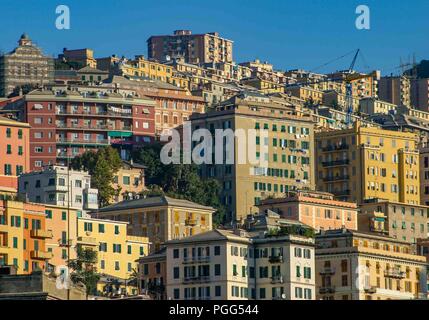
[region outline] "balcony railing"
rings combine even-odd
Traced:
[[[334,291],[336,291],[334,286],[326,286],[324,287],[320,287],[319,292],[321,294],[332,294],[336,292]]]
[[[375,294],[377,291],[377,287],[373,286],[368,286],[364,288],[365,293],[370,294]]]
[[[342,144],[344,145],[330,145],[322,149],[323,152],[330,152],[335,151],[348,150],[349,148],[350,147],[346,144]]]
[[[53,256],[52,252],[36,251],[31,251],[30,255],[32,259],[37,260],[48,260],[52,258]]]
[[[283,276],[279,275],[271,277],[271,284],[283,284],[284,282]]]
[[[211,277],[209,276],[195,276],[191,277],[184,277],[183,282],[183,283],[187,284],[192,283],[207,283],[211,281]]]
[[[109,140],[105,139],[98,139],[94,140],[94,139],[87,140],[77,139],[57,138],[57,144],[68,144],[73,145],[71,144],[86,145],[107,145],[109,144]]]
[[[335,268],[331,267],[323,267],[325,268],[321,268],[323,269],[319,271],[319,274],[324,275],[331,275],[335,274]]]
[[[349,196],[351,193],[352,192],[348,189],[344,190],[336,191],[331,192],[336,196]]]
[[[269,262],[272,263],[282,263],[283,261],[283,256],[281,255],[274,255],[269,257]]]
[[[327,182],[340,181],[349,180],[350,178],[350,176],[348,175],[338,175],[340,176],[336,176],[328,177],[330,176],[323,178],[324,183],[325,182]]]
[[[77,242],[79,243],[77,244],[87,245],[96,246],[97,244],[97,242],[95,238],[91,237],[78,237]]]
[[[396,270],[394,269],[392,270],[386,270],[384,273],[385,277],[400,279],[401,279],[405,278],[406,274],[406,273],[400,270]]]
[[[324,167],[328,167],[343,166],[349,165],[350,161],[347,159],[343,159],[345,160],[340,160],[330,161],[322,162],[322,166]]]
[[[196,256],[192,257],[193,256],[189,257],[185,257],[183,261],[184,264],[201,263],[207,263],[211,260],[209,256]]]
[[[51,239],[53,236],[53,234],[51,230],[31,230],[30,235],[32,238],[47,239]]]

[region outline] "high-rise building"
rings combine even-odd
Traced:
[[[340,229],[326,231],[316,237],[316,280],[317,288],[316,295],[317,299],[330,300],[407,300],[427,298],[427,270],[426,257],[417,255],[411,244],[389,237],[358,231]]]
[[[227,221],[238,221],[244,219],[247,215],[260,212],[257,207],[263,199],[270,197],[280,197],[290,190],[297,189],[314,189],[315,179],[313,172],[314,164],[314,124],[311,117],[298,115],[294,109],[257,93],[243,93],[221,103],[212,111],[205,114],[191,116],[192,130],[205,129],[210,131],[215,145],[224,145],[224,157],[217,155],[214,147],[212,151],[213,155],[211,163],[206,162],[202,166],[201,173],[202,177],[216,179],[223,185],[221,199],[227,210]],[[238,135],[232,139],[221,137],[229,140],[229,144],[222,141],[215,141],[216,130],[220,130],[227,134],[231,132]],[[215,156],[224,160],[220,163],[215,163]],[[247,136],[243,138],[242,133]]]
[[[216,32],[201,34],[194,34],[189,30],[176,30],[173,35],[152,36],[147,40],[148,48],[148,55],[150,59],[155,59],[162,62],[171,59],[184,58],[186,63],[196,64],[228,62],[233,63],[233,41],[223,38]]]
[[[411,106],[411,81],[408,77],[404,76],[389,76],[387,77],[382,77],[379,82],[378,93],[378,99],[400,106]]]
[[[376,127],[364,126],[358,122],[350,129],[317,133],[315,138],[316,148],[316,158],[317,186],[318,190],[333,193],[337,199],[360,203],[367,199],[379,198],[401,203],[414,204],[420,204],[420,185],[418,140],[416,135],[411,133],[384,130]]]
[[[19,87],[30,86],[36,87],[54,82],[54,59],[43,54],[40,48],[34,45],[32,41],[27,34],[23,34],[18,42],[19,46],[13,51],[7,54],[0,55],[0,97],[4,97],[8,96],[16,90],[19,94]]]
[[[411,82],[411,105],[417,109],[428,112],[429,110],[429,79],[425,78],[423,79],[412,79]]]

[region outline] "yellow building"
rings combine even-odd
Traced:
[[[113,199],[115,203],[120,202],[127,200],[134,199],[137,195],[141,194],[145,187],[145,166],[135,163],[127,161],[122,161],[122,167],[119,169],[114,178],[115,182],[113,186],[115,190],[120,190],[118,196]]]
[[[241,84],[253,87],[255,88],[262,93],[266,94],[275,93],[284,93],[285,91],[284,84],[279,83],[268,80],[266,80],[259,78],[250,78],[246,79],[241,79]]]
[[[388,237],[344,229],[325,231],[316,237],[316,273],[317,299],[330,300],[400,300],[419,299],[427,297],[427,266],[426,257],[415,254],[411,244]]]
[[[212,215],[215,210],[210,207],[204,206],[185,200],[174,199],[166,196],[157,196],[122,202],[98,210],[94,216],[98,218],[129,222],[128,231],[130,235],[148,237],[153,246],[151,248],[151,252],[158,251],[165,241],[191,236],[203,232],[212,230]]]
[[[136,260],[148,254],[149,252],[149,242],[147,237],[129,236],[127,229],[127,222],[94,219],[90,218],[78,218],[78,230],[77,245],[97,251],[97,273],[101,274],[101,280],[98,286],[98,290],[104,292],[104,287],[110,279],[117,280],[122,288],[126,286],[127,293],[137,294],[135,285],[133,286],[127,285],[132,275],[138,268]]]
[[[411,204],[420,204],[419,154],[417,148],[417,136],[411,133],[407,133],[384,130],[374,127],[364,126],[357,122],[351,129],[317,133],[315,138],[316,144],[316,175],[318,190],[333,193],[339,200],[351,201],[361,203],[366,199],[380,198],[396,202]]]
[[[313,88],[309,86],[293,86],[295,87],[290,87],[285,90],[286,93],[298,98],[299,98],[305,101],[312,101],[316,104],[322,104],[324,95],[323,91]]]

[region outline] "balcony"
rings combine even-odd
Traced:
[[[45,239],[52,239],[53,235],[53,234],[51,230],[31,230],[30,235],[32,238]]]
[[[77,240],[78,244],[90,246],[96,246],[97,244],[97,242],[95,238],[91,237],[77,237],[79,238]]]
[[[194,276],[190,277],[186,277],[183,279],[183,283],[185,284],[198,283],[207,283],[211,281],[211,277],[209,276]]]
[[[197,219],[192,219],[190,218],[185,220],[185,225],[188,226],[196,226],[197,224]]]
[[[187,264],[202,263],[209,263],[211,259],[210,258],[209,256],[196,256],[192,257],[185,257],[183,261],[183,264]]]
[[[66,240],[68,239],[59,239],[58,242],[59,246],[62,247],[70,247],[72,246],[72,242],[74,242],[70,239]]]
[[[94,140],[94,139],[87,140],[77,139],[57,138],[57,144],[60,145],[110,145],[109,140],[105,139],[98,139]]]
[[[334,286],[327,286],[323,287],[320,287],[319,292],[321,294],[334,294],[335,292],[336,291]]]
[[[348,159],[343,159],[345,160],[340,160],[330,161],[322,162],[322,166],[325,167],[333,167],[344,166],[348,166],[350,162]]]
[[[391,269],[393,270],[386,270],[384,273],[385,277],[398,279],[402,279],[405,278],[406,274],[406,273],[400,270],[396,269]]]
[[[375,294],[377,291],[377,287],[373,286],[369,286],[364,288],[365,293],[370,294]]]
[[[327,147],[323,148],[322,149],[323,152],[332,152],[336,151],[347,150],[349,149],[349,145],[345,144],[341,144],[343,145],[328,145]]]
[[[36,251],[31,251],[30,254],[31,258],[35,260],[48,260],[52,258],[53,256],[52,252]]]
[[[322,268],[323,269],[319,271],[320,276],[321,275],[331,275],[335,274],[335,268],[331,267],[326,267]]]
[[[335,191],[331,192],[335,195],[334,196],[340,197],[338,196],[350,196],[351,192],[351,190],[347,189],[345,190]]]
[[[350,176],[348,175],[336,175],[338,176],[328,177],[323,178],[323,181],[326,182],[332,182],[341,181],[345,181],[350,179]]]
[[[269,262],[272,263],[282,263],[283,261],[283,256],[281,255],[274,255],[269,257]]]
[[[271,284],[283,284],[284,282],[283,276],[279,275],[271,277]]]

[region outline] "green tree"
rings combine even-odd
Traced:
[[[116,190],[113,186],[115,174],[118,172],[122,164],[119,154],[115,149],[109,146],[100,149],[96,152],[92,151],[88,151],[80,156],[74,158],[71,163],[71,167],[76,170],[83,170],[88,171],[91,176],[91,180],[93,187],[98,189],[99,205],[103,207],[109,204],[112,198],[120,192],[120,190]]]
[[[90,249],[86,249],[79,246],[77,250],[77,258],[69,261],[68,266],[71,270],[70,279],[74,284],[84,284],[86,288],[86,299],[91,294],[95,294],[97,289],[97,284],[100,279],[100,277],[97,273],[96,265],[98,260],[96,251]]]

